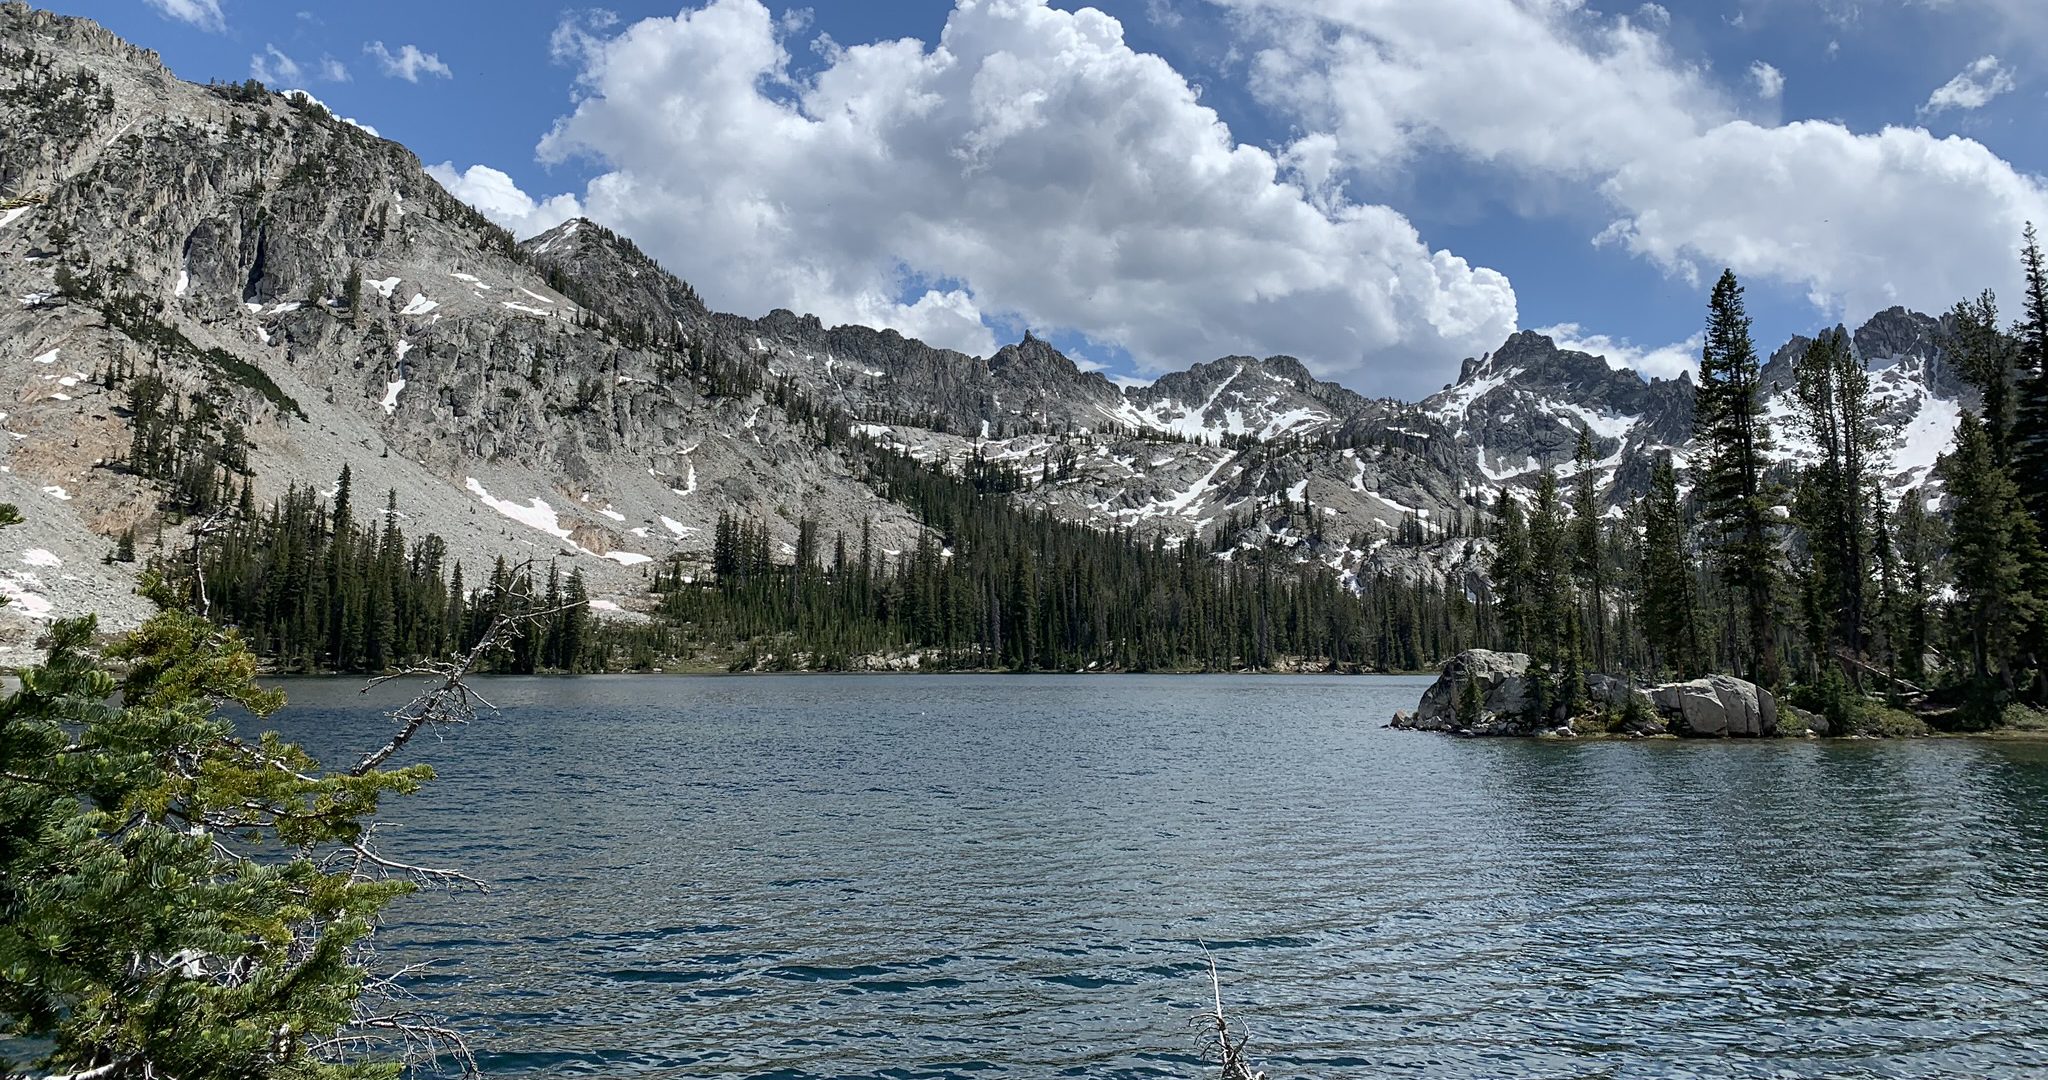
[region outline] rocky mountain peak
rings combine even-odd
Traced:
[[[521,243],[519,248],[552,276],[558,288],[575,282],[578,303],[616,318],[672,330],[677,323],[688,329],[705,320],[710,314],[694,289],[646,255],[630,239],[581,216]]]
[[[1055,380],[1078,379],[1083,375],[1078,365],[1052,345],[1027,331],[1019,342],[1001,347],[987,359],[987,365],[991,372],[1007,378],[1025,378],[1038,377]]]

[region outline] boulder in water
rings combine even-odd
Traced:
[[[1397,714],[1392,726],[1405,729],[1440,732],[1483,731],[1489,735],[1518,732],[1520,720],[1528,708],[1528,687],[1526,674],[1532,659],[1526,654],[1476,649],[1464,651],[1445,663],[1440,678],[1425,691],[1415,714]],[[1476,724],[1460,723],[1458,703],[1466,681],[1476,681],[1481,693],[1481,716]]]

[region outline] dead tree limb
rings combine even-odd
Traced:
[[[1244,1051],[1250,1040],[1250,1033],[1240,1026],[1235,1029],[1225,1012],[1221,998],[1220,979],[1214,957],[1203,942],[1202,946],[1212,981],[1213,1010],[1197,1017],[1193,1023],[1200,1033],[1199,1040],[1203,1060],[1217,1062],[1222,1080],[1265,1080],[1265,1073],[1251,1069]]]

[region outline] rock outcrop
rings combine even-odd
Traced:
[[[1711,675],[1697,680],[1662,685],[1651,689],[1650,695],[1659,714],[1669,719],[1674,733],[1692,737],[1771,737],[1777,734],[1777,704],[1769,691],[1744,680],[1724,675]]]
[[[1597,673],[1585,676],[1586,715],[1576,718],[1582,731],[1589,720],[1595,731],[1632,736],[1675,735],[1699,738],[1738,737],[1773,737],[1778,734],[1779,706],[1770,692],[1750,682],[1723,674],[1642,689],[1621,678]],[[1438,679],[1425,691],[1415,713],[1396,713],[1391,728],[1468,735],[1510,735],[1573,734],[1573,726],[1530,723],[1530,658],[1527,654],[1468,649],[1445,663]],[[1468,682],[1480,688],[1477,715],[1460,715]]]
[[[1523,731],[1523,718],[1528,706],[1528,683],[1525,675],[1532,659],[1526,654],[1469,649],[1446,662],[1437,681],[1426,690],[1415,714],[1397,714],[1392,726],[1410,730],[1480,734],[1511,734]],[[1476,682],[1480,688],[1481,705],[1479,718],[1459,718],[1458,701],[1468,681]]]

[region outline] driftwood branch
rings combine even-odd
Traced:
[[[1201,1014],[1192,1023],[1201,1034],[1198,1040],[1204,1060],[1217,1062],[1222,1080],[1265,1080],[1265,1073],[1251,1069],[1244,1051],[1250,1040],[1250,1032],[1240,1027],[1234,1028],[1224,1009],[1217,966],[1213,955],[1203,942],[1203,951],[1208,965],[1212,986],[1213,1011]]]
[[[432,661],[374,678],[363,687],[363,693],[392,680],[423,675],[437,680],[414,700],[393,714],[401,726],[388,742],[367,754],[350,771],[350,775],[361,777],[380,766],[412,740],[425,727],[444,724],[463,725],[475,719],[477,706],[494,707],[464,681],[492,654],[510,642],[522,630],[575,606],[563,604],[515,613],[500,610],[476,644],[450,661]],[[531,563],[523,563],[511,573],[512,581],[526,582]],[[526,592],[518,590],[499,596],[500,601],[525,598]]]
[[[1837,659],[1842,663],[1865,673],[1885,680],[1893,686],[1904,690],[1916,696],[1923,696],[1928,692],[1886,670],[1871,664],[1855,656],[1845,649],[1838,647],[1834,651]]]

